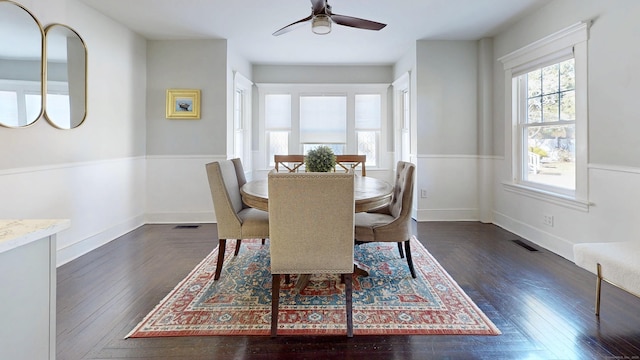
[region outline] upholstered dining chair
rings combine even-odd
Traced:
[[[268,176],[270,249],[272,281],[272,306],[271,337],[277,336],[279,299],[281,275],[298,274],[340,274],[345,284],[347,336],[353,337],[352,304],[352,275],[354,267],[354,252],[353,243],[355,202],[354,197],[354,173],[279,173],[272,171]]]
[[[246,182],[241,160],[237,158],[230,160],[219,161],[206,164],[206,168],[217,221],[217,230],[219,241],[218,258],[214,280],[219,280],[224,260],[226,244],[226,239],[236,239],[235,256],[239,253],[242,239],[261,238],[263,245],[269,236],[269,220],[267,212],[246,206],[241,199],[240,189]]]
[[[413,199],[414,177],[415,165],[409,162],[399,161],[397,165],[396,178],[391,202],[386,206],[371,212],[361,213],[355,213],[355,238],[356,244],[368,242],[397,242],[401,258],[405,255],[412,278],[416,277],[410,250],[410,239],[412,235],[411,228],[411,211]],[[402,242],[404,245],[404,255],[402,249]]]

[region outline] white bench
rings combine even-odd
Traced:
[[[629,241],[625,242],[593,243],[582,243],[573,245],[574,260],[577,265],[597,275],[595,314],[599,316],[600,306],[601,282],[603,280],[636,296],[640,297],[640,242],[634,242]]]

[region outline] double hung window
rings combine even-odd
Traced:
[[[507,189],[553,201],[559,201],[570,206],[583,208],[587,206],[587,101],[587,53],[588,23],[579,23],[549,36],[501,58],[505,69],[506,114],[511,116],[512,128],[511,132],[513,181],[506,184]]]

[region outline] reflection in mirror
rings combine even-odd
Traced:
[[[41,26],[37,19],[25,8],[18,4],[7,0],[0,0],[0,125],[8,127],[21,127],[33,124],[41,116],[43,109],[42,97],[43,85],[43,63],[42,59],[44,34]]]
[[[61,129],[71,129],[80,125],[86,117],[86,92],[87,66],[86,61],[87,57],[85,44],[81,37],[72,29],[65,25],[59,24],[52,24],[45,29],[46,49],[46,97],[45,116],[52,125]]]

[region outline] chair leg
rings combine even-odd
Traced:
[[[344,274],[345,289],[346,301],[346,308],[347,330],[347,337],[353,337],[353,328],[352,305],[352,274]]]
[[[236,245],[235,247],[234,256],[237,256],[239,252],[241,245],[241,241],[243,240],[239,239],[236,239]]]
[[[600,309],[601,290],[602,276],[602,271],[601,264],[597,263],[597,271],[596,292],[595,311],[595,315],[599,317]]]
[[[280,274],[272,274],[272,300],[271,323],[271,337],[277,337],[278,317],[279,301],[280,279]]]
[[[219,239],[218,254],[218,258],[214,277],[214,281],[218,280],[220,277],[225,255],[226,245],[226,239]]]
[[[404,253],[402,245],[403,245],[402,242],[398,242],[397,245],[398,245],[398,249],[400,256],[400,258],[404,258]]]
[[[411,272],[412,278],[416,278],[416,276],[412,259],[410,247],[410,240],[407,240],[403,243],[405,243],[405,249],[406,257],[410,272]]]

